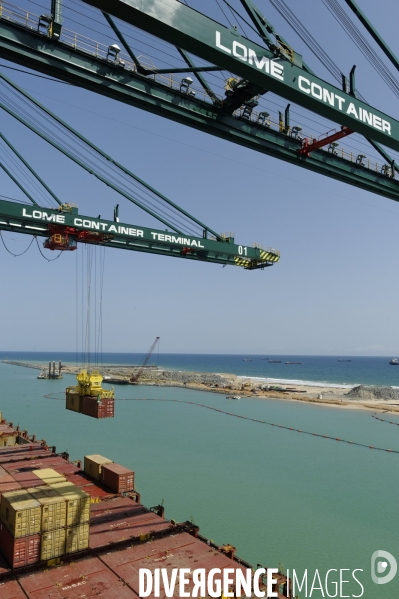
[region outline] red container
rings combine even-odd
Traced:
[[[40,534],[14,539],[4,525],[0,524],[0,544],[2,553],[9,563],[12,568],[18,568],[38,562],[40,557]],[[3,597],[2,592],[0,597]]]
[[[3,493],[15,490],[20,489],[23,487],[16,481],[15,481],[11,475],[8,474],[0,478],[0,498]]]
[[[103,418],[114,418],[114,398],[104,398],[99,401],[97,397],[91,396],[84,396],[82,404],[82,413],[84,414],[98,419]]]
[[[84,597],[88,599],[138,599],[138,595],[132,590],[98,558],[93,557],[84,560],[37,572],[32,575],[23,576],[19,577],[19,583],[29,599],[43,599],[49,597],[53,599],[80,599]]]
[[[64,459],[60,457],[54,456],[55,457],[43,458],[38,457],[30,460],[23,460],[15,462],[3,462],[2,466],[7,472],[11,474],[17,472],[23,472],[40,469],[51,468],[57,471],[57,466],[62,466],[67,463]]]
[[[57,465],[57,466],[53,468],[58,473],[66,477],[76,474],[82,471],[82,470],[73,464],[65,462],[65,465]]]
[[[31,471],[22,472],[14,473],[11,475],[15,481],[19,483],[23,489],[40,486],[44,484],[42,479],[41,479],[35,474]]]
[[[77,472],[79,473],[71,474],[65,474],[67,481],[79,487],[82,487],[93,484],[93,480],[83,473]]]
[[[115,463],[107,464],[102,466],[101,476],[103,484],[115,492],[120,493],[134,490],[134,472],[123,466]]]
[[[165,532],[173,526],[168,521],[151,512],[143,513],[139,510],[135,513],[116,515],[105,513],[103,517],[99,516],[91,519],[90,526],[90,531],[89,548],[95,549],[130,539],[137,540],[153,533]],[[109,502],[105,500],[104,504],[105,508]],[[87,486],[84,491],[87,491]]]

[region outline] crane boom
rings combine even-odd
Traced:
[[[181,48],[201,58],[230,71],[262,89],[271,91],[316,113],[395,150],[399,150],[399,121],[366,104],[354,96],[326,82],[303,68],[302,56],[292,51],[271,52],[258,44],[240,35],[236,29],[230,29],[203,14],[176,0],[152,0],[149,4],[140,0],[84,0],[84,2]]]
[[[66,204],[57,209],[44,208],[36,205],[21,204],[0,199],[0,230],[22,233],[46,238],[45,247],[55,250],[75,250],[78,243],[89,243],[122,249],[126,249],[225,265],[237,265],[249,270],[270,266],[279,260],[280,255],[277,250],[256,247],[237,245],[232,237],[221,236],[220,240],[175,234],[156,229],[80,215],[76,206]]]
[[[254,110],[249,118],[242,118],[242,107],[232,114],[232,102],[209,93],[210,89],[198,90],[195,96],[181,91],[181,77],[161,75],[140,74],[129,53],[120,53],[121,61],[107,58],[108,45],[95,40],[90,40],[79,33],[63,29],[57,42],[47,32],[38,29],[39,17],[0,0],[0,52],[3,58],[61,80],[196,129],[306,169],[394,200],[399,201],[399,182],[396,178],[396,163],[382,150],[386,164],[378,164],[373,159],[358,163],[356,154],[341,147],[339,153],[317,148],[307,156],[299,154],[302,145],[301,136],[294,135],[294,128],[300,131],[301,127],[287,128],[282,132],[274,121],[266,119],[267,113]],[[259,46],[262,50],[257,60],[267,65],[268,56],[273,56],[273,65],[283,64],[282,58]],[[381,148],[370,131],[366,138],[381,154]],[[356,113],[373,124],[372,111],[369,106],[367,112]],[[324,116],[324,104],[320,100],[314,111]],[[303,62],[304,70],[299,69],[300,74],[310,80],[309,70]],[[335,111],[334,119],[342,126],[341,112]],[[106,7],[110,13],[113,6],[119,4],[116,0]],[[289,74],[293,68],[291,61],[286,59]],[[190,68],[195,69],[195,65],[190,57]],[[235,31],[234,40],[239,41],[240,37]],[[213,28],[219,24],[209,19]],[[358,101],[349,95],[351,103]],[[379,126],[383,123],[376,119],[375,123]],[[358,127],[352,126],[348,128],[355,131]],[[179,5],[178,0],[173,0],[173,4]],[[294,59],[298,62],[299,56],[295,54]],[[236,59],[237,69],[241,61]],[[195,77],[201,74],[192,71]],[[340,97],[341,91],[334,88]],[[229,31],[221,25],[223,32]],[[150,5],[160,4],[158,0]],[[319,88],[313,86],[313,92]]]
[[[160,338],[160,336],[156,337],[150,349],[146,355],[142,363],[140,368],[137,373],[130,378],[130,382],[132,383],[136,383],[142,374]]]

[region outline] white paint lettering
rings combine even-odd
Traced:
[[[324,102],[329,104],[332,106],[334,106],[334,98],[335,94],[333,92],[329,92],[327,89],[323,88],[323,100]]]
[[[388,121],[384,120],[382,120],[382,128],[383,132],[389,134],[387,135],[391,135],[391,125]]]
[[[336,94],[335,93],[335,98],[337,101],[339,106],[339,110],[343,111],[343,104],[345,103],[345,99],[341,97]]]
[[[357,119],[359,118],[354,104],[355,103],[351,102],[348,107],[346,114],[350,115],[351,114]]]
[[[219,31],[216,31],[216,47],[219,48],[225,52],[229,54],[231,54],[231,50],[221,44],[221,35]]]
[[[317,84],[313,82],[311,85],[311,95],[317,99],[322,100],[323,98],[323,91],[320,85]]]
[[[276,61],[272,60],[270,66],[270,74],[276,78],[282,81],[284,81],[284,67]]]
[[[251,49],[248,49],[248,60],[249,64],[253,65],[254,64],[260,70],[265,70],[266,73],[269,73],[269,64],[270,62],[268,58],[264,56],[259,61],[255,51]]]
[[[299,76],[298,79],[298,85],[299,89],[307,94],[310,94],[310,81],[304,77],[303,76]]]
[[[379,129],[377,130],[382,130],[382,119],[376,115],[374,113],[373,116],[373,124],[374,128]]]
[[[238,58],[244,62],[247,62],[247,58],[248,54],[246,46],[234,40],[233,45],[233,55]]]

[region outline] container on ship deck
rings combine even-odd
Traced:
[[[16,538],[13,537],[4,524],[0,524],[0,544],[2,553],[12,568],[17,568],[33,564],[39,561],[40,555],[40,535],[38,534]],[[1,590],[1,596],[3,599],[3,593]]]
[[[94,396],[84,396],[82,404],[82,413],[89,416],[99,419],[106,418],[114,418],[114,398],[98,398]]]
[[[65,463],[65,465],[61,465],[56,468],[57,473],[65,477],[81,472],[82,472],[81,468],[80,468],[75,465],[71,463]]]
[[[174,526],[170,522],[162,518],[151,512],[144,513],[140,510],[130,512],[130,514],[122,514],[115,518],[106,512],[103,517],[99,513],[97,518],[91,520],[89,545],[92,550],[125,540],[149,540],[153,534],[166,533]],[[111,502],[105,501],[104,505]]]
[[[66,395],[66,409],[76,412],[81,413],[82,411],[82,396],[81,396],[77,393],[71,393],[67,392]]]
[[[41,543],[40,560],[49,560],[62,555],[65,554],[66,536],[66,532],[65,528],[60,528],[58,529],[42,533],[41,538]]]
[[[0,477],[0,496],[5,493],[11,491],[22,489],[22,485],[19,482],[15,481],[13,477],[9,474],[6,474]]]
[[[5,470],[0,465],[0,479],[7,474]]]
[[[17,435],[15,434],[9,435],[11,434],[2,434],[0,437],[0,446],[4,447],[11,446],[15,445],[16,443]]]
[[[66,522],[66,527],[74,527],[89,522],[90,518],[90,502],[91,504],[90,496],[83,490],[72,483],[67,481],[60,483],[52,484],[51,487],[65,499],[67,505]]]
[[[43,485],[43,481],[35,474],[31,471],[27,471],[23,472],[17,472],[12,474],[11,477],[17,482],[18,482],[23,489],[31,488]],[[1,478],[0,480],[0,486],[1,484]]]
[[[0,448],[0,463],[4,466],[3,464],[7,463],[11,464],[12,463],[18,464],[18,462],[36,459],[45,459],[51,456],[55,456],[52,453],[41,448],[28,449],[31,447],[28,445],[21,450],[18,448],[22,446],[14,446],[8,450],[8,452],[6,448]]]
[[[65,477],[60,474],[55,470],[51,468],[45,468],[43,469],[38,469],[32,471],[36,476],[42,480],[42,484],[44,483],[48,485],[56,483],[60,483],[66,481]]]
[[[116,492],[120,493],[134,490],[134,472],[119,464],[114,463],[110,464],[104,464],[102,468],[101,478],[104,485]]]
[[[42,486],[28,489],[34,499],[38,501],[41,506],[41,529],[42,533],[62,528],[66,526],[66,503],[65,499],[49,486]]]
[[[35,572],[34,576],[23,576],[19,578],[19,583],[26,594],[23,599],[42,599],[50,594],[53,599],[60,599],[64,597],[71,599],[77,599],[83,595],[88,599],[137,599],[138,595],[126,585],[124,581],[120,579],[119,575],[107,568],[101,560],[95,557],[90,558],[62,565],[56,568],[51,568],[41,571]],[[16,595],[16,599],[20,599],[21,595]]]
[[[25,459],[17,461],[13,460],[9,462],[2,462],[2,465],[5,470],[10,473],[15,472],[22,471],[43,469],[48,468],[52,468],[56,469],[58,465],[63,465],[67,462],[62,458],[57,456],[49,457],[43,456],[38,457],[34,457],[30,459]]]
[[[113,463],[113,461],[105,457],[98,454],[93,454],[91,455],[84,456],[84,472],[96,480],[101,482],[101,474],[103,465]]]
[[[90,527],[88,523],[84,523],[77,526],[69,527],[66,530],[66,544],[65,553],[68,554],[73,553],[87,549],[89,546],[89,531]]]
[[[40,532],[41,528],[41,504],[26,490],[21,489],[15,491],[7,492],[2,495],[0,511],[1,521],[7,528],[14,538],[34,535]]]

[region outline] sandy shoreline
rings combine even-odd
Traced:
[[[238,376],[226,373],[214,373],[179,371],[146,368],[143,372],[138,385],[154,386],[181,387],[201,391],[212,392],[229,396],[250,397],[262,400],[268,399],[305,402],[322,406],[346,409],[354,409],[399,412],[399,399],[380,400],[370,399],[349,398],[345,395],[353,388],[349,385],[333,385],[296,381],[292,383],[283,382],[276,382],[272,379]],[[128,379],[134,371],[130,366],[104,365],[102,371],[104,376],[109,376],[115,379]],[[48,369],[48,364],[37,364],[7,360],[2,360],[3,363],[40,370]],[[75,374],[80,370],[80,366],[70,365],[63,365],[62,370],[63,374]],[[115,388],[117,394],[119,387],[116,383]]]

